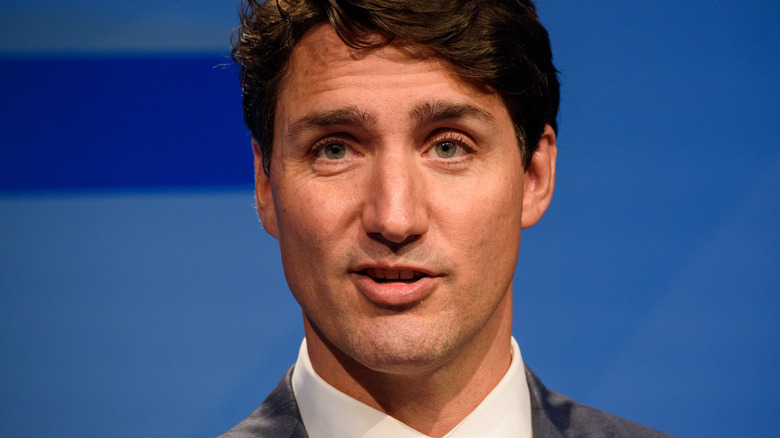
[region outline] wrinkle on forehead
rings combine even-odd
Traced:
[[[320,24],[309,30],[296,45],[289,60],[288,70],[292,68],[302,68],[302,73],[307,74],[326,63],[349,63],[362,60],[371,55],[405,64],[424,62],[430,65],[430,70],[445,66],[445,70],[452,71],[449,65],[441,60],[431,48],[418,43],[400,38],[394,38],[388,44],[374,48],[354,48],[349,46],[340,38],[329,24]],[[296,59],[305,59],[309,62],[297,64]],[[368,72],[370,73],[381,74],[381,72]]]
[[[328,82],[334,79],[348,82],[349,77],[393,75],[398,73],[378,70],[369,62],[364,62],[368,57],[373,56],[403,65],[415,64],[417,74],[438,70],[443,71],[462,87],[475,94],[496,94],[493,88],[474,79],[458,75],[451,64],[437,55],[433,49],[418,43],[400,38],[395,38],[388,44],[379,48],[358,49],[350,47],[344,43],[329,24],[324,23],[313,27],[304,35],[293,50],[286,69],[286,76],[280,88],[284,89],[291,85],[294,77],[296,92],[311,93],[318,88],[325,90],[338,85]],[[341,67],[348,67],[348,71],[340,71]],[[327,65],[327,69],[322,68]]]

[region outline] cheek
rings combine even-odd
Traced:
[[[473,240],[479,240],[490,241],[491,237],[501,232],[505,232],[515,229],[519,231],[522,212],[522,179],[496,178],[485,177],[479,179],[479,183],[472,188],[458,191],[456,196],[441,202],[442,208],[441,220],[447,222],[450,230],[469,237]]]
[[[350,230],[349,223],[354,216],[355,204],[338,192],[338,188],[309,181],[298,184],[288,184],[279,188],[278,193],[277,212],[279,227],[279,241],[285,266],[300,266],[294,269],[309,271],[311,266],[340,265],[336,261],[344,257],[345,250],[343,243],[349,235]]]
[[[476,277],[488,275],[503,278],[513,273],[519,249],[522,211],[522,183],[517,180],[498,178],[492,181],[488,178],[483,178],[477,188],[469,192],[460,192],[457,201],[451,199],[441,211],[437,223],[440,224],[442,237],[457,249],[456,256],[465,258],[470,267],[469,272]]]
[[[325,188],[303,178],[292,178],[286,175],[283,179],[286,183],[279,185],[275,198],[281,230],[281,235],[287,235],[290,240],[312,238],[327,231],[329,220],[333,215],[333,199]]]

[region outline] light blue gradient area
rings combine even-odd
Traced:
[[[212,436],[253,409],[272,388],[276,380],[294,360],[301,337],[299,310],[285,284],[275,242],[260,230],[251,189],[219,192],[67,195],[0,199],[0,287],[2,294],[0,304],[0,436],[171,437]]]
[[[515,280],[515,333],[528,363],[551,388],[593,405],[683,437],[775,436],[780,427],[780,352],[780,85],[780,4],[766,1],[714,2],[539,1],[539,12],[549,31],[563,84],[556,193],[547,215],[525,233]],[[263,233],[254,213],[251,187],[220,191],[3,194],[0,203],[0,436],[170,437],[213,436],[235,424],[258,405],[294,359],[301,334],[300,311],[285,286],[275,241]],[[1,51],[27,53],[224,51],[237,12],[233,2],[187,2],[189,13],[180,13],[186,2],[29,2],[4,5],[0,30]],[[41,23],[23,20],[41,15]]]
[[[40,1],[4,0],[0,15],[0,53],[31,54],[74,53],[152,53],[191,52],[228,54],[231,31],[237,24],[239,2],[219,0],[148,0],[126,1],[76,0],[62,1],[44,0]]]

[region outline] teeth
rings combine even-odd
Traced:
[[[418,271],[410,270],[395,270],[379,268],[367,268],[365,271],[366,275],[375,279],[396,280],[411,280],[417,277],[422,277],[426,275]]]

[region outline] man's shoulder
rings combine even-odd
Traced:
[[[292,390],[291,377],[294,368],[290,368],[276,387],[259,407],[243,421],[218,438],[262,438],[266,437],[281,438],[309,438],[303,425],[298,407]]]
[[[526,373],[531,399],[534,437],[569,437],[608,438],[617,437],[646,438],[670,438],[670,435],[603,411],[579,403],[568,397],[546,388],[539,379],[527,366]]]

